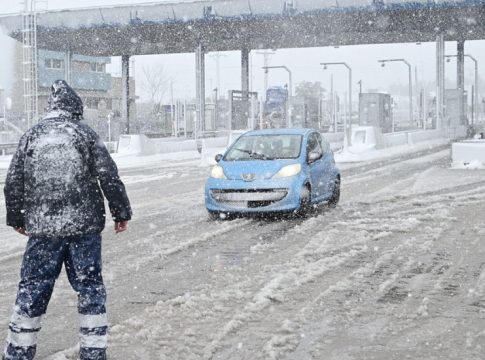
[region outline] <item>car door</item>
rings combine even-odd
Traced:
[[[309,171],[309,175],[311,184],[312,195],[312,201],[319,201],[325,194],[325,190],[328,186],[325,182],[324,173],[325,169],[325,165],[324,156],[320,134],[316,132],[312,132],[308,137],[306,149],[306,154]],[[320,155],[315,159],[310,159],[312,153],[317,153]]]
[[[330,197],[332,193],[334,185],[335,171],[335,163],[333,153],[330,148],[330,144],[323,138],[322,138],[321,134],[317,134],[323,152],[322,161],[322,180],[321,178],[322,186],[322,194],[324,197],[326,199]]]

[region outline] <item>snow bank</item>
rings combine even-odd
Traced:
[[[122,169],[137,167],[146,167],[148,168],[153,166],[160,167],[167,167],[174,166],[178,163],[182,162],[186,165],[192,164],[199,160],[199,153],[195,150],[191,151],[184,151],[172,153],[143,156],[129,154],[125,155],[119,154],[111,154],[114,160],[119,168]]]
[[[369,161],[388,158],[402,154],[407,154],[432,148],[436,146],[440,146],[448,143],[449,140],[445,139],[437,139],[418,144],[409,144],[380,149],[364,149],[365,151],[359,152],[357,148],[351,147],[353,153],[348,149],[335,153],[335,161],[338,163],[343,163],[356,162]]]
[[[461,169],[485,169],[485,140],[470,140],[457,143],[452,143],[452,168]]]

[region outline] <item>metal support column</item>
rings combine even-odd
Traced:
[[[445,48],[444,35],[445,34],[441,33],[437,35],[436,44],[436,129],[440,129],[444,126],[443,122],[444,116],[444,93],[445,95],[444,86],[444,54]]]
[[[470,56],[474,62],[474,69],[475,71],[474,75],[475,79],[474,80],[475,84],[474,91],[474,121],[479,123],[480,119],[480,107],[478,93],[479,93],[478,76],[478,63],[476,59]]]
[[[457,43],[457,85],[458,95],[459,117],[459,125],[467,125],[467,120],[465,116],[464,88],[464,40],[458,40]]]
[[[24,109],[28,127],[32,126],[32,121],[38,122],[38,85],[37,62],[37,15],[35,5],[35,1],[24,1],[24,12],[22,16],[23,25],[22,34],[22,53],[23,57],[22,62],[22,74],[24,105]]]
[[[249,91],[249,56],[250,50],[248,49],[242,49],[241,52],[241,90],[245,93]]]
[[[72,51],[69,49],[65,51],[64,68],[65,76],[64,74],[65,80],[71,87],[73,85],[71,84],[72,78]]]
[[[250,115],[250,103],[248,94],[249,88],[249,54],[250,50],[244,47],[241,51],[241,81],[242,101],[243,109],[246,119],[249,119]],[[246,123],[246,128],[250,127],[248,121]]]
[[[352,71],[350,67],[346,65],[349,71],[349,101],[348,108],[349,112],[348,117],[348,123],[345,130],[346,134],[347,142],[347,147],[350,147],[352,144],[351,138],[352,134]]]
[[[195,136],[197,139],[199,131],[205,131],[205,53],[203,47],[200,42],[195,49],[196,71],[196,110],[197,122],[195,128]]]
[[[126,124],[125,131],[126,135],[130,133],[130,127],[129,94],[129,79],[130,55],[123,55],[122,58],[122,121]]]
[[[472,117],[472,123],[470,124],[474,125],[478,120],[479,122],[479,111],[478,90],[478,61],[472,56],[468,54],[469,55],[465,55],[465,56],[470,58],[474,63],[474,85],[472,97],[473,104],[472,109],[473,116]]]

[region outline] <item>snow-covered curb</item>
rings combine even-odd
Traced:
[[[450,143],[448,139],[436,139],[424,143],[409,145],[404,145],[380,149],[373,149],[365,151],[361,149],[352,148],[350,151],[346,150],[335,153],[335,161],[339,163],[358,162],[375,160],[388,158],[402,154],[408,154],[429,149]]]

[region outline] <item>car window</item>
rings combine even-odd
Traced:
[[[307,145],[307,154],[314,151],[318,151],[321,153],[323,153],[322,147],[318,137],[319,134],[315,133],[313,133],[309,135]]]
[[[328,142],[321,134],[316,134],[318,135],[318,139],[320,143],[320,145],[322,149],[324,154],[325,154],[330,150],[330,146]]]
[[[248,160],[261,160],[284,159],[295,159],[300,156],[302,137],[301,135],[283,134],[279,135],[246,135],[239,138],[228,151],[223,159],[229,161]]]

